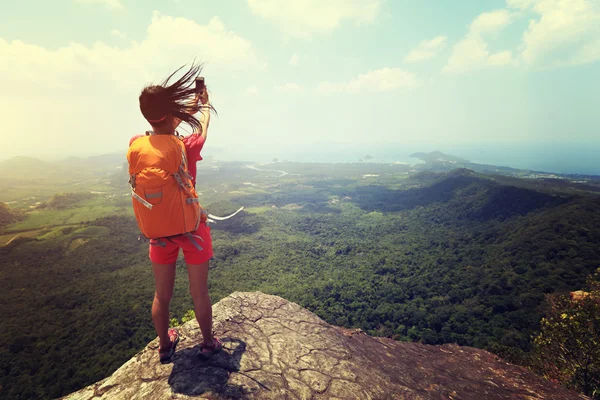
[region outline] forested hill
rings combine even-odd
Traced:
[[[212,214],[225,214],[243,205],[246,209],[231,220],[211,226],[216,255],[211,262],[210,293],[215,302],[236,291],[257,291],[277,295],[301,305],[334,325],[362,329],[373,335],[429,344],[453,343],[487,349],[518,362],[531,348],[531,336],[538,330],[545,294],[583,289],[586,277],[600,265],[600,196],[592,192],[547,182],[481,175],[468,170],[411,173],[407,167],[374,164],[339,166],[285,163],[249,168],[239,163],[201,163],[197,174],[202,203]],[[0,330],[0,378],[1,398],[55,398],[105,378],[156,336],[149,316],[154,284],[147,257],[147,244],[137,242],[139,232],[131,213],[131,200],[122,190],[119,169],[110,179],[116,190],[92,195],[66,194],[46,198],[20,221],[4,227],[4,237],[12,242],[0,249],[0,281],[2,288]],[[173,316],[180,320],[191,307],[184,263],[180,259],[172,308]]]
[[[439,174],[428,174],[427,178],[418,175],[409,179],[409,183],[414,183],[416,187],[399,189],[395,190],[377,185],[361,186],[352,191],[340,190],[340,195],[351,195],[356,203],[366,211],[393,212],[413,209],[417,207],[426,207],[434,204],[445,205],[447,210],[443,217],[447,222],[454,223],[465,220],[478,221],[498,220],[502,221],[516,215],[525,215],[536,210],[558,206],[569,201],[573,196],[566,194],[548,194],[525,188],[499,184],[489,179],[476,174],[469,170],[456,170],[449,173]]]
[[[544,180],[550,180],[555,187],[563,186],[563,189],[568,187],[586,190],[600,191],[600,176],[572,173],[558,173],[550,171],[539,171],[528,169],[521,169],[503,166],[476,163],[451,155],[436,151],[428,153],[422,152],[411,154],[411,157],[419,158],[422,162],[413,166],[416,170],[435,171],[451,171],[457,169],[464,168],[472,170],[478,173],[511,177],[534,179],[542,186],[552,187],[545,184]]]
[[[538,326],[544,294],[578,289],[584,285],[586,277],[600,265],[600,216],[596,211],[600,205],[600,197],[596,195],[538,191],[528,188],[535,184],[530,181],[519,182],[522,187],[501,184],[489,178],[463,169],[449,173],[410,177],[399,186],[330,179],[309,180],[301,190],[294,185],[280,185],[269,193],[234,198],[238,203],[251,207],[271,207],[261,217],[246,215],[242,224],[262,238],[248,247],[226,246],[215,259],[216,275],[239,280],[243,270],[263,271],[274,265],[284,269],[280,277],[261,274],[243,279],[308,307],[326,319],[339,325],[360,327],[370,332],[403,340],[421,340],[427,343],[453,342],[513,353],[530,349],[530,336]],[[262,233],[260,219],[273,230],[289,233],[278,239]],[[239,244],[248,243],[241,231]],[[236,266],[241,258],[244,267]]]
[[[12,209],[11,207],[4,203],[0,201],[0,229],[5,226],[14,223],[22,217],[21,213],[17,211]]]

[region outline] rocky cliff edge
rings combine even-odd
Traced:
[[[158,363],[157,338],[109,377],[63,398],[68,400],[115,399],[310,399],[581,399],[587,398],[548,381],[524,368],[508,363],[486,351],[449,344],[437,346],[401,342],[369,336],[361,332],[332,326],[296,304],[281,298],[257,292],[249,293],[235,292],[213,306],[215,334],[223,340],[225,349],[206,362],[197,357],[201,335],[196,320],[190,321],[180,327],[181,340],[171,364]]]

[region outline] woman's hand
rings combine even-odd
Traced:
[[[201,102],[202,106],[200,107],[201,115],[199,119],[202,128],[200,133],[204,138],[206,140],[208,128],[210,120],[210,113],[211,109],[209,103],[209,97],[206,85],[202,92],[197,95],[197,99],[199,98]]]
[[[194,114],[202,110],[202,108],[198,106],[200,105],[198,104],[204,105],[208,104],[208,93],[205,87],[202,93],[197,92],[193,100],[189,103],[188,108],[189,106],[188,113],[193,114]]]
[[[208,91],[206,86],[204,86],[204,88],[202,92],[198,94],[198,96],[202,104],[205,105],[209,103],[209,98]]]

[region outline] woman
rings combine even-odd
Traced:
[[[179,332],[175,329],[169,329],[169,306],[173,291],[176,271],[176,261],[181,247],[186,261],[195,313],[203,338],[200,348],[200,356],[207,358],[222,349],[222,342],[212,334],[212,308],[207,286],[209,262],[213,255],[210,229],[203,221],[191,235],[172,236],[160,241],[153,238],[150,242],[149,255],[152,265],[155,283],[155,293],[152,309],[153,322],[159,338],[159,357],[161,362],[168,362],[175,352],[176,346],[179,340]],[[172,74],[160,85],[145,86],[139,97],[140,111],[153,128],[149,135],[177,135],[176,129],[182,121],[192,128],[192,134],[181,138],[185,146],[188,172],[191,176],[194,186],[196,181],[196,162],[201,160],[200,152],[206,140],[210,117],[210,111],[214,110],[210,104],[206,87],[200,92],[193,87],[195,79],[201,70],[201,66],[192,64],[191,68],[178,80],[169,86],[168,82],[179,69]],[[130,149],[135,140],[146,135],[137,135],[130,140]],[[202,116],[198,120],[194,115],[199,109]],[[200,239],[201,247],[192,237]]]

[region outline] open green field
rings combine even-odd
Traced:
[[[251,207],[245,208],[245,211],[249,213],[256,214],[261,214],[266,212],[272,210],[272,207],[268,206],[263,206],[261,207]]]
[[[92,238],[106,235],[110,232],[107,228],[98,226],[86,226],[82,227],[78,224],[72,224],[68,225],[60,225],[49,228],[29,230],[16,233],[8,233],[0,235],[0,246],[4,246],[15,240],[22,238],[28,238],[40,240],[48,240],[57,239],[65,236],[67,233],[75,238]]]
[[[43,228],[42,230],[34,230],[17,233],[12,233],[4,234],[0,235],[0,246],[4,246],[12,240],[14,240],[18,238],[33,238],[37,237],[40,233],[44,232]]]
[[[110,215],[133,215],[131,207],[127,208],[124,205],[118,204],[112,199],[108,199],[103,196],[96,196],[91,199],[85,200],[75,205],[74,207],[62,210],[49,210],[45,209],[33,210],[26,213],[24,220],[6,227],[4,231],[7,233],[26,231],[65,225],[77,224]]]

